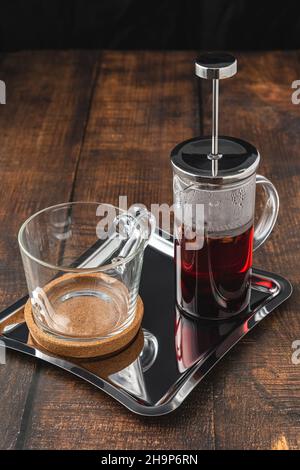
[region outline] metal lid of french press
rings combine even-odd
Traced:
[[[212,132],[211,137],[193,138],[178,144],[171,153],[171,161],[175,172],[182,176],[196,181],[209,183],[210,184],[231,183],[248,177],[254,173],[259,163],[260,158],[259,153],[255,147],[246,141],[232,137],[220,136],[218,134],[219,96],[219,80],[231,77],[237,73],[237,61],[232,55],[224,53],[213,53],[209,52],[201,55],[195,64],[196,75],[199,77],[212,80]]]

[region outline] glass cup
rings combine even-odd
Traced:
[[[116,335],[125,329],[134,319],[137,301],[144,250],[155,227],[154,217],[144,207],[132,206],[127,213],[112,205],[86,202],[76,202],[57,205],[44,209],[27,219],[20,229],[18,239],[35,322],[44,331],[62,339],[87,341],[103,339]]]
[[[276,221],[279,207],[279,199],[276,189],[270,181],[255,173],[246,179],[229,184],[212,185],[197,183],[174,176],[175,225],[176,297],[177,304],[181,310],[195,317],[207,319],[226,319],[241,312],[248,306],[250,299],[250,291],[252,260],[252,252],[264,242],[271,232]],[[254,230],[256,184],[262,185],[266,196],[266,201],[262,215]]]

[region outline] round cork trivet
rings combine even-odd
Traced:
[[[24,317],[32,337],[37,344],[49,351],[57,355],[81,358],[86,358],[112,355],[126,348],[133,340],[139,331],[144,312],[143,303],[140,297],[138,296],[135,315],[131,323],[120,332],[112,336],[97,340],[82,339],[78,340],[68,339],[63,339],[48,333],[39,327],[34,318],[30,298],[26,303],[24,311]],[[44,292],[48,292],[54,287],[59,289],[59,283],[70,280],[71,276],[76,277],[76,284],[80,275],[83,283],[86,283],[89,275],[81,274],[64,275],[51,282],[44,288]],[[106,279],[104,280],[108,282],[108,276],[100,273],[95,276]],[[119,289],[126,289],[124,285],[119,281],[111,281],[118,283]],[[82,302],[81,313],[84,312],[85,302],[83,297]]]
[[[141,327],[133,340],[121,350],[106,356],[87,357],[89,358],[80,357],[76,358],[72,356],[72,361],[76,364],[91,372],[104,378],[106,378],[124,369],[130,365],[136,360],[143,349],[144,345],[144,337],[142,328]],[[49,351],[36,342],[29,332],[27,344],[34,347],[38,347],[42,352],[49,353]],[[64,357],[68,358],[68,356],[60,356]]]
[[[144,337],[142,329],[140,328],[134,340],[124,349],[120,351],[116,354],[111,355],[107,357],[89,358],[74,358],[73,361],[77,364],[89,371],[103,378],[106,378],[113,374],[117,373],[131,365],[139,356],[143,348],[144,344]]]

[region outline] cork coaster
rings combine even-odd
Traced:
[[[40,328],[33,315],[31,300],[27,301],[24,310],[24,317],[32,337],[37,344],[49,351],[58,355],[82,358],[108,356],[122,350],[133,341],[139,330],[143,316],[143,301],[138,297],[135,315],[131,323],[120,332],[100,340],[91,339],[97,331],[97,336],[106,336],[121,324],[127,313],[127,304],[124,300],[127,296],[127,290],[123,283],[102,273],[91,274],[68,274],[60,277],[51,282],[42,290],[41,298],[45,302],[50,299],[49,309],[54,303],[55,313],[55,329],[61,332],[62,337],[67,332],[80,339],[76,340],[65,338],[60,338],[49,333]],[[55,306],[55,300],[64,298],[69,302],[68,309],[65,301]],[[104,300],[97,296],[97,286],[104,296]],[[105,296],[110,294],[113,300],[106,302]],[[86,295],[91,291],[94,295]],[[78,294],[73,296],[72,292]]]
[[[144,337],[142,328],[140,328],[134,339],[122,349],[106,356],[86,357],[72,357],[73,362],[86,370],[104,378],[108,378],[111,374],[115,374],[131,365],[136,360],[143,349],[144,343]],[[29,332],[27,343],[30,346],[36,347],[43,352],[48,353],[50,352],[35,341]],[[64,357],[68,358],[68,356],[60,356]]]
[[[88,358],[74,358],[73,361],[90,372],[107,379],[111,375],[117,373],[131,365],[139,356],[143,349],[144,343],[144,337],[142,329],[140,328],[135,338],[127,347],[116,354],[112,355],[108,357]]]

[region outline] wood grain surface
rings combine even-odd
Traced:
[[[291,449],[300,448],[300,366],[292,363],[292,342],[300,337],[300,305],[299,282],[300,258],[300,160],[298,155],[300,107],[291,103],[291,82],[300,78],[300,54],[296,52],[250,53],[239,55],[239,74],[234,78],[220,82],[220,133],[248,139],[259,148],[262,158],[260,173],[271,179],[279,191],[281,206],[279,221],[271,237],[255,255],[255,265],[276,271],[288,277],[294,285],[293,297],[245,338],[192,393],[181,407],[173,414],[158,418],[146,418],[135,416],[107,396],[87,384],[56,369],[11,352],[7,352],[7,364],[0,367],[0,447],[26,449]],[[107,52],[69,51],[65,52],[24,52],[1,56],[0,77],[7,85],[7,104],[0,107],[0,170],[1,174],[0,239],[0,305],[5,308],[27,290],[16,240],[19,225],[28,215],[45,206],[69,200],[94,200],[117,203],[119,195],[127,195],[129,203],[172,203],[172,175],[169,160],[170,149],[181,140],[210,132],[210,97],[209,83],[194,78],[193,62],[197,52]]]

